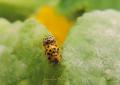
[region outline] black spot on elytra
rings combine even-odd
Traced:
[[[54,52],[56,49],[57,48],[53,48]]]
[[[46,47],[49,48],[49,45]]]
[[[50,54],[51,53],[47,53],[48,57]]]
[[[51,50],[50,48],[49,52],[53,51]]]

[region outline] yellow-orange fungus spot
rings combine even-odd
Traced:
[[[63,42],[67,34],[67,32],[68,32],[70,27],[72,26],[73,22],[67,19],[65,16],[58,14],[54,8],[55,7],[45,6],[40,9],[38,11],[35,16],[36,19],[41,23],[45,25],[48,29],[48,30],[54,34],[56,38],[62,42]]]

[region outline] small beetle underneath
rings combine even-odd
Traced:
[[[45,53],[47,56],[49,61],[54,64],[58,64],[60,61],[62,57],[60,54],[59,47],[57,45],[55,37],[51,36],[49,36],[43,40],[43,45],[45,49]]]

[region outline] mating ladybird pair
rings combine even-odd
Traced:
[[[55,37],[51,36],[49,36],[43,40],[43,45],[45,49],[45,54],[46,54],[49,61],[55,64],[58,64],[60,61],[62,57],[61,57],[59,49],[57,45]]]

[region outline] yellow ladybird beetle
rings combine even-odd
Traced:
[[[58,64],[60,61],[62,57],[60,53],[59,48],[57,45],[55,37],[54,37],[50,35],[51,36],[49,36],[43,40],[43,45],[45,49],[45,53],[47,56],[48,60],[54,64]]]

